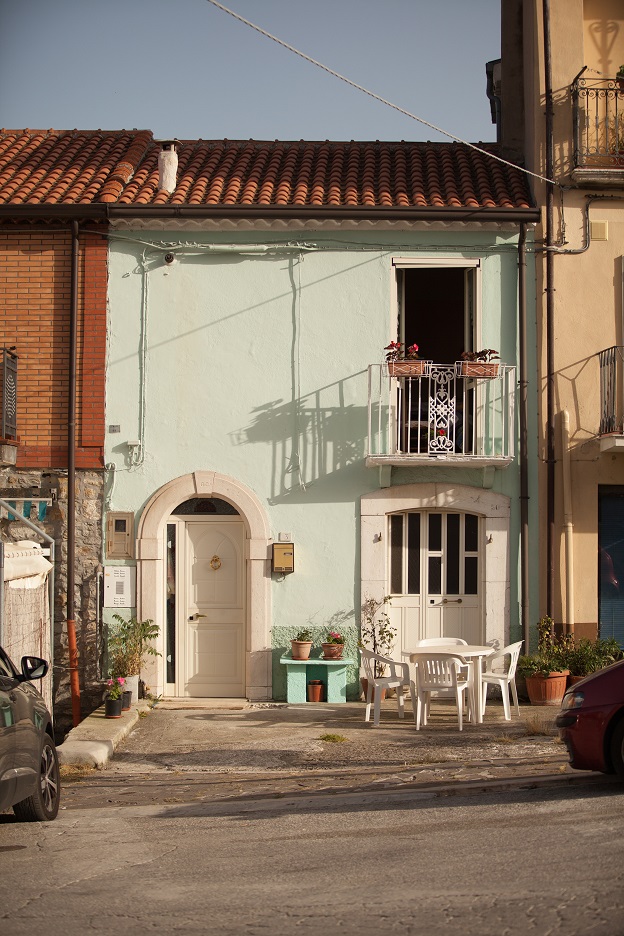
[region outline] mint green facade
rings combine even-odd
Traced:
[[[439,462],[382,469],[366,466],[368,430],[368,367],[381,361],[384,347],[397,334],[393,258],[481,260],[480,325],[483,346],[499,349],[502,361],[517,365],[518,303],[518,229],[482,230],[456,225],[454,230],[319,230],[263,231],[131,230],[111,232],[109,259],[109,333],[106,422],[120,431],[107,433],[106,461],[109,471],[107,511],[134,511],[138,529],[145,506],[170,482],[202,471],[230,478],[255,495],[269,530],[263,585],[246,584],[246,608],[263,601],[267,619],[265,633],[250,650],[248,621],[248,652],[269,658],[270,685],[264,695],[256,687],[255,697],[285,699],[285,674],[278,660],[297,631],[309,626],[318,642],[333,623],[346,635],[345,656],[356,657],[361,590],[360,499],[384,486],[456,484],[510,498],[508,638],[519,639],[519,455],[504,469],[452,467]],[[534,278],[529,255],[530,455],[531,527],[536,529],[536,419]],[[295,572],[286,576],[270,573],[270,541],[281,534],[290,534],[295,545]],[[155,606],[166,601],[165,582],[140,569],[150,550],[165,550],[165,542],[144,546],[146,556],[137,555],[139,597],[152,587]],[[149,679],[155,692],[166,691],[164,633],[161,657]],[[537,557],[534,549],[530,574],[533,621],[537,614]],[[357,668],[351,667],[347,697],[358,697]],[[138,614],[146,617],[138,597]]]

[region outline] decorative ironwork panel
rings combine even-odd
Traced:
[[[2,380],[2,439],[15,439],[17,435],[17,365],[18,357],[11,350],[3,348],[2,363],[3,367]]]

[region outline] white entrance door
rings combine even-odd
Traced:
[[[420,638],[454,636],[463,638],[470,644],[482,644],[483,634],[480,587],[481,579],[481,539],[479,516],[466,513],[424,511],[391,515],[389,519],[389,592],[392,596],[390,619],[398,631],[396,652],[411,649]]]
[[[238,518],[220,517],[214,519],[188,520],[185,524],[185,553],[184,622],[181,631],[178,658],[181,662],[182,695],[194,697],[242,697],[245,693],[245,624],[244,525]]]

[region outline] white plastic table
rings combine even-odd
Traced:
[[[495,647],[474,645],[452,645],[441,643],[439,644],[432,644],[407,651],[404,655],[409,655],[410,663],[416,663],[419,657],[435,654],[450,654],[463,657],[470,664],[469,681],[473,702],[471,717],[472,724],[478,724],[483,722],[482,710],[483,690],[481,676],[482,667],[481,660],[496,652]]]

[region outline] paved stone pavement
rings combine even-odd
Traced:
[[[441,795],[485,788],[602,781],[602,776],[572,770],[553,723],[557,708],[521,706],[521,716],[505,722],[501,705],[488,704],[484,725],[465,724],[460,734],[453,705],[441,701],[433,703],[429,725],[417,732],[408,706],[404,721],[398,719],[396,701],[384,702],[380,727],[365,724],[363,703],[291,705],[272,703],[223,702],[217,709],[212,702],[167,701],[138,717],[128,736],[117,744],[114,757],[99,777],[91,774],[88,784],[82,784],[80,773],[65,767],[65,802],[69,808],[91,805],[105,789],[107,803],[133,805],[289,795],[295,793],[359,792],[367,790],[432,789]]]

